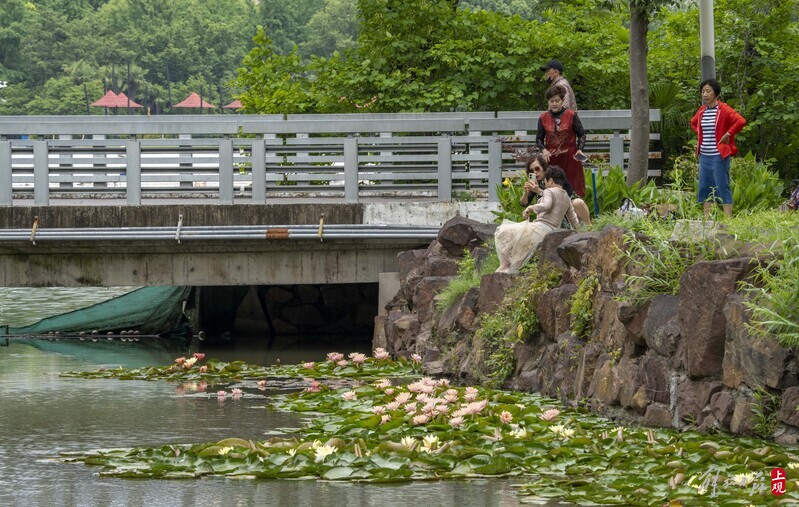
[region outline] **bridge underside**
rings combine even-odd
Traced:
[[[0,287],[74,287],[180,285],[184,286],[367,283],[377,282],[380,273],[397,271],[397,254],[402,251],[424,247],[429,243],[416,240],[362,239],[358,240],[315,241],[239,242],[210,241],[202,244],[161,244],[129,242],[73,242],[69,244],[12,246],[0,246]]]

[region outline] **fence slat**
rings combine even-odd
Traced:
[[[447,202],[452,199],[452,145],[450,136],[438,139],[438,200]]]
[[[266,204],[266,153],[264,140],[262,135],[257,135],[252,145],[251,159],[252,163],[251,169],[252,181],[252,202],[258,204]]]
[[[358,174],[358,152],[357,139],[353,138],[344,139],[344,161],[345,183],[345,201],[349,203],[358,202],[359,187]]]
[[[48,147],[46,141],[34,141],[33,145],[34,177],[34,205],[41,206],[45,206],[49,205],[49,174]]]
[[[501,184],[502,160],[502,143],[496,140],[488,143],[488,167],[489,173],[488,182],[489,202],[499,202],[499,199],[497,187]]]
[[[219,148],[219,200],[221,204],[233,204],[234,196],[233,171],[233,147],[232,140],[226,136],[220,143]]]

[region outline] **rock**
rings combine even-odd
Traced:
[[[680,336],[680,326],[678,316],[679,298],[672,295],[658,295],[651,302],[642,330],[642,335],[648,346],[661,356],[670,357],[676,351]]]
[[[788,387],[782,394],[780,408],[778,415],[780,421],[784,423],[795,427],[799,427],[799,412],[797,408],[799,405],[799,387]]]
[[[671,411],[664,406],[656,403],[651,403],[646,409],[643,420],[643,424],[646,426],[668,428],[672,427],[672,421],[673,417]]]
[[[735,405],[735,401],[732,395],[726,391],[720,391],[711,396],[709,405],[711,412],[716,420],[725,428],[729,428]]]
[[[504,273],[494,273],[483,275],[481,279],[479,292],[478,305],[479,312],[485,314],[492,313],[504,298],[509,288],[513,287],[518,277],[514,274]]]
[[[589,396],[592,396],[605,405],[618,404],[619,384],[615,376],[612,364],[610,360],[606,360],[599,368],[595,370],[592,382],[589,388]]]
[[[777,430],[774,435],[774,440],[776,444],[784,446],[796,446],[799,442],[799,432],[795,428],[789,427],[782,427]]]
[[[387,335],[386,337],[385,324],[387,319],[387,315],[379,315],[374,318],[374,328],[372,345],[372,349],[381,348],[388,350]]]
[[[562,242],[566,238],[577,233],[570,229],[557,229],[545,235],[538,248],[538,262],[539,268],[552,269],[552,268],[561,269],[566,269],[567,267],[557,252],[557,248]]]
[[[487,224],[468,219],[459,215],[446,222],[441,228],[438,235],[437,240],[447,252],[456,257],[462,257],[464,250],[470,250],[485,243],[493,236],[497,226],[496,224]]]
[[[647,407],[650,401],[646,391],[645,387],[641,386],[635,393],[631,401],[631,406],[637,414],[644,415]]]
[[[387,317],[385,327],[388,350],[394,355],[410,350],[415,343],[416,337],[418,335],[421,325],[416,316],[398,311],[390,311]]]
[[[397,257],[399,272],[399,276],[401,291],[409,300],[417,284],[423,277],[426,266],[426,250],[412,250],[408,251],[400,252]]]
[[[671,396],[670,391],[671,374],[669,367],[668,360],[650,353],[642,357],[641,376],[643,384],[648,396],[652,401],[664,404],[669,404]]]
[[[573,268],[579,271],[583,266],[583,259],[588,257],[589,240],[598,237],[601,233],[598,231],[577,233],[564,238],[560,244],[556,249],[558,255],[561,259],[568,267]]]
[[[594,330],[591,337],[605,345],[605,350],[616,354],[620,357],[626,357],[636,355],[636,343],[628,338],[629,334],[625,326],[617,317],[619,302],[615,300],[612,294],[604,291],[600,291],[594,296],[593,305],[593,314]]]
[[[514,350],[514,355],[516,367],[514,372],[514,376],[519,376],[524,371],[528,370],[533,362],[533,356],[534,350],[531,345],[523,344],[518,344]]]
[[[639,364],[639,358],[622,357],[615,369],[615,378],[618,383],[619,403],[624,407],[633,407],[633,397],[641,386]]]
[[[681,276],[679,295],[680,300],[678,313],[684,349],[684,361],[687,373],[692,377],[703,377],[721,374],[725,345],[726,320],[723,309],[728,297],[735,292],[738,282],[746,278],[754,267],[751,258],[739,258],[727,260],[699,262],[687,268]]]
[[[645,345],[646,343],[643,337],[643,327],[651,301],[647,301],[640,306],[638,306],[626,301],[617,301],[617,318],[626,327],[628,334],[628,338],[637,345]]]
[[[577,289],[576,285],[571,284],[567,285],[562,285],[544,292],[538,297],[536,304],[536,315],[543,331],[550,340],[553,340],[562,333],[569,331],[571,323],[569,312],[570,306],[564,302],[570,302]]]
[[[590,270],[599,274],[599,279],[603,290],[615,293],[624,288],[624,267],[626,263],[626,257],[620,253],[624,250],[626,229],[615,226],[607,226],[597,235],[588,240],[588,248],[591,253],[587,259],[583,257],[587,262]]]
[[[745,397],[736,400],[732,416],[730,422],[730,430],[733,434],[740,435],[751,435],[756,424],[756,420],[752,409],[755,405],[751,398]]]
[[[678,385],[677,390],[677,412],[680,419],[686,421],[692,420],[697,421],[700,413],[709,402],[712,395],[721,390],[722,386],[721,382],[716,381],[692,380],[687,380]]]
[[[578,381],[576,373],[580,367],[583,346],[581,341],[577,338],[568,333],[563,333],[557,337],[558,356],[554,371],[550,378],[551,386],[550,395],[557,397],[566,404],[569,400],[580,401],[576,398],[578,393],[577,385]]]
[[[420,322],[429,322],[435,313],[434,300],[437,293],[448,285],[455,277],[427,277],[420,280],[414,289],[412,299],[412,306]]]
[[[749,318],[741,295],[736,294],[730,297],[724,309],[724,314],[727,321],[725,348],[723,360],[723,382],[727,387],[736,388],[744,383],[753,389],[765,386],[776,388],[780,386],[787,367],[790,351],[780,346],[776,338],[752,336],[746,328]]]
[[[430,276],[434,277],[439,276],[456,276],[458,273],[458,264],[456,260],[448,258],[436,257],[428,257],[426,263],[425,276]]]
[[[428,363],[425,363],[424,368],[425,372],[430,375],[440,375],[445,372],[444,365],[444,361],[432,361]]]
[[[476,318],[479,289],[475,287],[470,289],[458,298],[454,304],[448,309],[444,311],[438,321],[437,330],[438,337],[446,336],[452,333],[458,334],[459,333],[472,331],[472,327]]]

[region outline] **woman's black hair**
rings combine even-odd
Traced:
[[[541,152],[538,152],[533,154],[531,158],[526,162],[525,167],[525,171],[528,175],[532,172],[531,167],[534,161],[538,161],[544,171],[547,169],[548,165],[547,161]]]
[[[562,187],[566,185],[568,180],[567,179],[564,171],[561,167],[554,165],[550,165],[545,171],[545,181],[548,179],[552,179],[554,183]]]
[[[566,91],[562,86],[558,85],[554,85],[549,87],[545,93],[545,96],[547,100],[557,95],[562,99],[565,99]]]
[[[702,89],[708,84],[713,90],[717,98],[721,93],[721,88],[719,84],[715,78],[711,78],[706,80],[702,81],[699,88],[701,94]]]

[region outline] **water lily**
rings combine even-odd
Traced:
[[[293,457],[295,456],[297,451],[296,448],[291,448],[287,451],[290,456]]]
[[[391,420],[391,415],[389,414],[383,414],[381,417],[381,421],[380,423],[381,425],[386,423]]]
[[[404,436],[400,441],[401,444],[410,449],[416,442],[415,438],[410,436]]]
[[[450,381],[447,379],[440,379],[437,381],[437,385],[440,386],[445,387],[450,385]]]
[[[312,442],[312,449],[317,449],[322,446],[322,442],[321,441],[317,439]]]
[[[472,387],[467,387],[464,393],[464,397],[465,401],[475,401],[479,393],[479,392],[476,388]]]
[[[462,416],[454,416],[456,417],[452,417],[449,421],[450,426],[454,427],[453,428],[461,426],[464,422],[464,417]]]
[[[373,352],[374,358],[378,360],[388,359],[389,357],[389,353],[383,348],[376,348]]]
[[[416,412],[419,403],[413,402],[405,405],[403,408],[407,413],[412,413]]]
[[[184,367],[189,368],[193,366],[197,361],[198,359],[195,357],[191,357],[193,358],[186,359],[184,362]]]
[[[365,354],[361,353],[354,352],[349,354],[350,359],[354,364],[359,365],[365,362],[366,358],[367,358]]]
[[[401,405],[397,400],[391,402],[386,405],[386,408],[390,411],[398,410]]]
[[[394,394],[395,390],[394,388],[386,388],[384,392],[385,392],[385,394],[390,396]]]
[[[732,477],[732,484],[742,487],[745,487],[751,484],[755,479],[757,475],[753,472],[747,472],[745,473],[741,473],[737,474]]]
[[[336,362],[337,366],[341,367],[345,367],[349,364],[347,360],[346,360],[343,359]]]
[[[205,353],[199,353],[199,352],[193,354],[193,357],[200,361],[204,359],[205,357]]]
[[[336,363],[341,360],[344,359],[344,355],[342,353],[336,352],[331,352],[327,354],[327,359],[329,362]]]
[[[401,405],[402,405],[411,400],[412,394],[408,392],[402,392],[396,396],[395,401]]]
[[[422,358],[419,354],[415,354],[415,353],[411,355],[411,359],[414,363],[418,363],[417,364],[422,362]]]
[[[562,437],[566,438],[570,438],[575,434],[575,430],[571,428],[564,428],[560,433]]]
[[[413,417],[412,421],[414,425],[421,425],[426,424],[429,420],[429,416],[426,414],[421,414]]]
[[[308,369],[313,369],[315,366],[315,362],[311,361],[307,362],[304,362],[303,364],[303,368]]]
[[[337,448],[331,445],[323,445],[315,449],[315,462],[322,462],[325,457],[336,452]]]
[[[518,439],[523,439],[527,438],[527,432],[526,428],[522,427],[520,427],[512,431],[511,435]]]
[[[792,462],[787,465],[788,470],[789,469],[795,469],[799,468],[799,462]]]
[[[234,448],[231,446],[227,446],[220,448],[218,452],[220,456],[221,455],[226,455]]]
[[[266,380],[259,380],[257,384],[258,386],[258,387],[262,388],[266,386],[267,382]]]
[[[541,414],[540,419],[544,421],[550,421],[557,417],[560,413],[561,412],[557,409],[552,408],[554,409],[549,409],[545,411]]]
[[[559,425],[554,425],[549,427],[549,430],[556,434],[560,434],[565,428],[565,426],[558,424]]]
[[[356,400],[357,398],[357,394],[353,391],[349,391],[342,394],[342,398],[345,400],[349,401]]]
[[[227,396],[227,392],[223,390],[219,390],[216,394],[218,398],[226,398]]]
[[[208,369],[207,365],[204,365],[200,367],[199,370],[201,373],[205,373],[209,370]]]
[[[243,391],[242,390],[238,388],[235,388],[231,390],[233,397],[236,398],[240,397],[243,395]]]
[[[321,390],[321,386],[320,382],[316,381],[312,381],[309,386],[305,390],[305,392],[320,392]]]
[[[437,449],[439,440],[438,436],[434,435],[426,435],[423,439],[423,445],[421,449],[424,452],[428,452],[428,453],[432,452]]]
[[[386,407],[382,405],[378,405],[380,406],[372,406],[371,410],[373,414],[381,414],[385,413]]]
[[[390,380],[385,378],[382,378],[375,381],[374,386],[379,389],[384,389],[390,387],[392,384]]]
[[[511,422],[513,418],[512,414],[511,413],[507,411],[503,411],[500,415],[500,420],[501,422],[506,424]]]
[[[174,360],[174,361],[176,364],[181,365],[186,361],[186,358],[184,357],[179,357]]]

